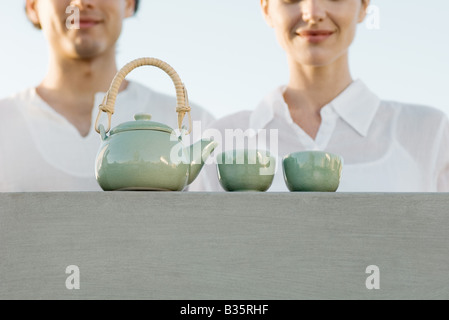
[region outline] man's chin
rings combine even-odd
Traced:
[[[93,39],[86,39],[85,37],[81,37],[72,42],[72,50],[71,50],[76,57],[80,59],[91,59],[101,55],[102,51],[104,51],[104,47],[105,47],[102,43],[98,41],[94,41]]]
[[[76,46],[74,49],[74,53],[77,58],[82,59],[92,59],[101,55],[102,49],[98,46]]]

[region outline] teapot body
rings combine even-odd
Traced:
[[[98,153],[95,167],[97,180],[102,189],[106,191],[125,190],[149,190],[172,191],[181,191],[187,186],[190,164],[186,161],[178,161],[183,159],[178,158],[172,161],[171,153],[181,142],[172,140],[170,134],[166,132],[150,130],[131,130],[129,131],[119,132],[105,138],[100,148]]]
[[[99,112],[95,124],[95,129],[100,135],[103,141],[98,152],[95,167],[96,178],[101,188],[106,191],[125,190],[154,190],[181,191],[197,177],[204,164],[204,160],[208,157],[217,145],[215,141],[203,139],[186,148],[181,141],[182,135],[178,137],[173,129],[164,124],[151,121],[151,114],[136,114],[133,121],[123,123],[111,130],[111,118],[114,113],[115,103],[121,84],[128,73],[138,67],[147,65],[159,67],[171,77],[176,90],[176,111],[178,115],[178,128],[182,132],[182,125],[185,114],[189,114],[190,134],[192,123],[190,113],[191,109],[189,105],[187,91],[177,72],[165,62],[155,58],[141,58],[130,62],[119,71],[114,78],[108,91],[99,107]],[[107,129],[99,123],[102,112],[107,113],[108,117]]]

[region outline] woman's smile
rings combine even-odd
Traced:
[[[319,43],[324,41],[333,35],[335,32],[331,30],[301,30],[297,32],[297,35],[309,42],[312,43]]]

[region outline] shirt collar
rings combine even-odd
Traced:
[[[341,118],[357,131],[360,135],[365,136],[367,135],[372,122],[376,114],[380,104],[380,100],[377,95],[370,91],[368,87],[360,80],[356,80],[349,85],[342,93],[333,100],[330,104]]]
[[[339,116],[361,135],[366,136],[380,104],[380,99],[373,93],[369,89],[361,80],[355,80],[339,95],[333,100],[329,104]],[[267,126],[267,124],[273,120],[275,116],[284,116],[288,108],[283,97],[286,86],[281,86],[267,95],[252,113],[250,117],[250,127],[256,131]],[[292,122],[291,118],[288,113],[287,121]]]

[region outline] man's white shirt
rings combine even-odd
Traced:
[[[98,107],[103,100],[105,93],[96,93],[95,98],[90,133],[83,138],[75,127],[40,98],[35,89],[31,88],[0,101],[0,192],[37,192],[60,191],[97,191],[101,190],[95,178],[95,163],[96,155],[101,143],[100,135],[94,129],[95,122],[98,112]],[[152,120],[166,124],[175,129],[177,128],[176,98],[156,92],[135,82],[130,82],[126,90],[118,94],[115,106],[115,112],[112,118],[112,127],[124,122],[132,121],[135,113],[148,113],[152,115]],[[195,121],[201,121],[203,128],[215,120],[210,113],[198,106],[192,105],[191,117]],[[103,124],[106,117],[102,116]]]

